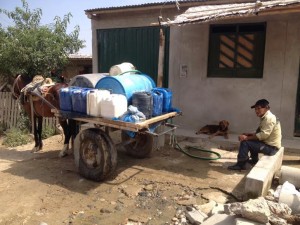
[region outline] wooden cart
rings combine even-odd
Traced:
[[[84,129],[77,134],[73,145],[75,163],[80,174],[85,178],[97,181],[101,181],[108,177],[115,171],[117,163],[117,154],[116,145],[123,145],[127,153],[132,156],[138,158],[144,158],[150,155],[154,147],[154,137],[157,136],[163,135],[176,129],[175,125],[168,123],[168,120],[179,115],[177,112],[171,112],[137,123],[131,123],[118,120],[107,119],[100,117],[92,117],[72,112],[60,111],[55,111],[56,116],[62,117],[68,119],[72,119],[79,123],[87,123],[94,124],[93,128]],[[122,142],[115,144],[109,135],[110,131],[121,130],[121,136]],[[163,125],[168,128],[160,133],[156,133],[155,129]]]

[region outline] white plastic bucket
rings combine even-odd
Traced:
[[[125,72],[134,70],[136,69],[132,64],[127,62],[123,62],[123,63],[116,65],[112,66],[109,71],[109,75],[113,76],[121,74]]]

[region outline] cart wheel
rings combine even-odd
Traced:
[[[75,163],[79,171],[79,174],[88,179],[96,181],[102,181],[113,173],[116,167],[117,161],[117,152],[112,140],[103,130],[95,128],[91,128],[82,131],[76,136],[74,144],[74,155]]]
[[[135,137],[133,138],[130,137],[126,132],[127,131],[122,131],[121,138],[122,136],[122,142],[128,141],[129,139],[133,139],[135,140],[131,143],[124,145],[124,149],[125,148],[127,153],[132,156],[138,158],[144,158],[149,157],[153,149],[153,137],[151,134],[143,133],[136,133]]]

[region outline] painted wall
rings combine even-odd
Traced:
[[[293,138],[297,85],[299,73],[300,37],[300,14],[260,16],[220,21],[223,23],[267,22],[266,43],[265,51],[264,74],[262,79],[207,78],[208,43],[209,37],[209,23],[180,26],[171,26],[169,73],[169,83],[174,95],[173,105],[183,110],[183,116],[176,118],[175,122],[184,128],[195,130],[207,124],[217,124],[219,120],[227,119],[230,123],[230,132],[234,133],[247,132],[254,132],[259,122],[251,106],[260,98],[265,98],[269,100],[271,109],[281,120],[284,138]],[[157,24],[157,17],[162,14],[156,9],[144,12],[107,14],[92,19],[93,45],[93,72],[97,72],[98,65],[96,29],[128,27],[149,26]],[[163,17],[172,19],[177,12],[175,8],[164,12]],[[181,66],[187,67],[187,76],[181,76]]]
[[[207,124],[218,124],[219,121],[224,119],[230,121],[230,131],[234,133],[247,132],[254,132],[258,125],[259,121],[255,114],[253,109],[250,108],[258,99],[265,98],[269,100],[272,112],[280,119],[283,131],[284,138],[293,138],[297,85],[299,73],[300,35],[300,15],[298,15],[245,18],[233,21],[226,21],[226,23],[262,22],[266,20],[267,24],[264,71],[263,79],[207,78],[207,70],[209,31],[209,24],[188,25],[180,27],[173,26],[171,30],[170,61],[170,86],[174,91],[174,105],[178,106],[183,112],[184,116],[176,120],[178,124],[187,129],[197,129]],[[182,65],[187,66],[188,73],[186,77],[181,76],[180,69]]]

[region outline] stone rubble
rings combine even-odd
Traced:
[[[300,215],[292,215],[292,209],[286,204],[278,202],[278,198],[274,197],[276,192],[272,190],[269,191],[267,196],[254,199],[249,199],[248,201],[227,203],[221,197],[219,202],[216,198],[211,198],[211,191],[202,197],[207,200],[207,203],[199,205],[196,202],[195,193],[187,189],[171,199],[175,205],[175,215],[169,221],[161,224],[172,225],[213,225],[217,224],[228,225],[300,225]],[[140,208],[147,209],[151,203],[148,201],[151,199],[159,199],[163,202],[166,201],[166,197],[162,196],[156,184],[152,183],[147,183],[142,186],[123,186],[119,191],[129,198],[133,198],[137,200],[136,206]],[[121,225],[140,225],[151,224],[152,218],[146,216],[133,214],[128,218],[127,223]],[[116,208],[113,211],[106,208],[102,208],[100,212],[105,214],[111,214]],[[110,201],[110,205],[115,205],[121,200],[119,199],[116,201]],[[163,212],[157,208],[157,216],[161,216]],[[220,193],[216,196],[223,196]]]
[[[224,204],[211,200],[207,203],[202,205],[191,204],[193,205],[180,204],[185,207],[177,210],[175,215],[172,219],[170,224],[173,225],[199,225],[197,224],[210,225],[218,224],[227,225],[296,225],[300,225],[300,215],[291,215],[292,211],[287,204],[277,202],[276,198],[271,196],[275,192],[271,190],[268,196],[250,200],[243,202],[237,202]]]

